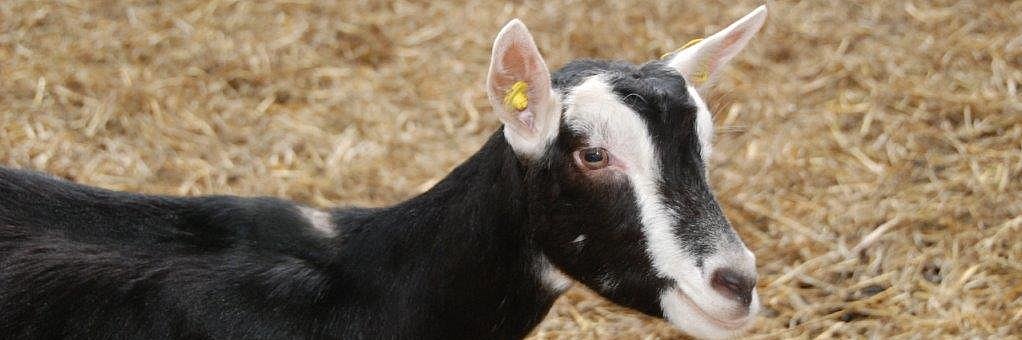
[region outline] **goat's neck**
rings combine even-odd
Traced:
[[[349,275],[372,275],[380,294],[396,294],[392,298],[404,299],[409,304],[420,304],[443,321],[434,326],[455,325],[464,329],[465,335],[508,333],[526,332],[544,316],[558,293],[544,287],[541,278],[544,261],[531,240],[528,224],[524,171],[500,132],[489,139],[485,146],[430,190],[412,199],[388,208],[347,214],[339,210],[334,216],[342,235],[342,261],[348,270],[357,269]]]

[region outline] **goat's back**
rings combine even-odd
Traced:
[[[300,337],[291,321],[299,317],[315,318],[324,295],[329,294],[325,263],[330,254],[328,240],[315,232],[295,204],[271,198],[149,196],[91,188],[36,173],[0,168],[0,334],[17,338],[149,338],[158,337],[277,338]]]

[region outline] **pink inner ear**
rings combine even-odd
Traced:
[[[550,81],[539,72],[543,72],[540,61],[531,55],[535,53],[527,42],[523,42],[517,39],[510,39],[500,55],[499,63],[500,67],[492,84],[494,93],[502,96],[516,81],[525,81],[528,85],[527,96],[531,107],[544,99],[539,93],[544,86],[540,83]],[[532,107],[527,108],[519,112],[507,112],[518,119],[520,123],[530,130],[535,131],[535,118]]]
[[[512,41],[507,48],[501,59],[502,73],[510,75],[520,75],[524,77],[527,73],[527,65],[528,61],[525,56],[524,49],[518,41]]]
[[[495,81],[496,90],[501,91],[505,91],[517,81],[526,81],[530,87],[529,91],[530,95],[535,84],[531,84],[534,77],[533,71],[535,68],[532,60],[528,56],[528,46],[524,46],[522,42],[512,39],[504,49],[505,53],[501,54],[499,76]]]
[[[735,45],[744,37],[746,30],[745,28],[738,28],[731,32],[730,32],[720,44],[721,48],[713,52],[713,56],[706,61],[706,67],[714,74],[721,62],[725,62],[737,51],[734,51]]]
[[[519,23],[509,23],[495,41],[488,81],[488,90],[491,103],[503,122],[509,126],[518,135],[528,139],[534,139],[539,131],[556,122],[552,122],[552,117],[558,112],[547,112],[550,101],[550,76],[536,45],[525,27]],[[505,100],[509,90],[518,81],[526,83],[527,106],[520,111],[509,106]]]
[[[531,131],[535,132],[534,123],[534,115],[530,109],[526,109],[517,113],[518,118],[522,123],[527,128]]]

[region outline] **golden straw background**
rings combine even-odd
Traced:
[[[485,99],[483,84],[492,39],[505,21],[518,16],[529,26],[552,69],[581,56],[643,62],[724,27],[761,3],[751,1],[663,1],[653,2],[521,1],[490,3],[451,1],[107,1],[0,1],[0,165],[44,171],[86,184],[121,190],[180,195],[225,194],[280,196],[323,207],[346,204],[385,205],[421,193],[476,149],[499,126]],[[759,289],[764,307],[751,338],[906,337],[1018,337],[1022,332],[1022,197],[1022,1],[772,1],[767,25],[726,72],[713,103],[718,134],[711,174],[716,193],[732,223],[758,257]],[[561,299],[533,334],[536,338],[674,338],[683,336],[663,322],[612,305],[579,286]]]

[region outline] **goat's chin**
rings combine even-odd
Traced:
[[[661,295],[661,305],[666,320],[674,326],[687,334],[700,339],[726,339],[738,337],[753,324],[759,309],[759,302],[755,292],[747,314],[738,318],[721,318],[716,316],[721,308],[730,310],[730,307],[710,306],[700,306],[680,289],[674,288],[663,291]]]

